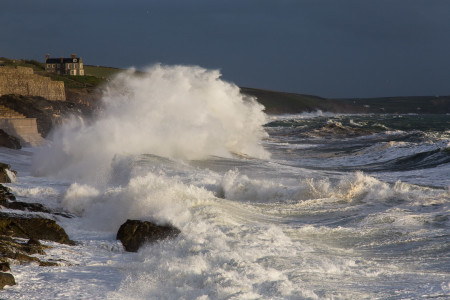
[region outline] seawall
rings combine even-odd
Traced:
[[[10,135],[18,137],[22,146],[32,146],[32,147],[40,145],[44,140],[37,130],[36,118],[5,118],[0,120],[0,128]]]
[[[48,77],[38,75],[34,74],[33,69],[24,67],[10,68],[12,67],[0,67],[0,95],[13,94],[28,96],[39,96],[51,100],[61,100],[65,102],[66,98],[64,86],[64,82],[60,81],[53,81]]]

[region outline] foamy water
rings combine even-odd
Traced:
[[[89,126],[75,121],[54,134],[53,144],[45,149],[5,150],[0,152],[0,161],[9,163],[19,171],[16,181],[9,186],[21,201],[37,201],[78,216],[70,219],[57,216],[57,220],[80,245],[62,246],[52,243],[44,258],[62,259],[62,267],[12,266],[18,284],[2,292],[2,298],[18,299],[333,299],[450,297],[449,245],[450,155],[446,147],[450,140],[445,128],[450,120],[435,118],[435,128],[426,120],[385,116],[338,116],[320,113],[267,118],[255,102],[239,94],[238,87],[220,80],[219,73],[198,68],[157,66],[149,70],[147,76],[124,73],[114,81],[105,97],[105,109],[100,119]],[[119,226],[129,218],[174,224],[182,232],[176,239],[146,246],[137,253],[126,253],[114,238]],[[401,127],[412,122],[418,123],[414,129]]]

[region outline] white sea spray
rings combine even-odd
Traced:
[[[130,70],[120,74],[109,84],[103,98],[104,108],[98,120],[89,125],[74,119],[64,125],[53,134],[52,143],[35,154],[33,168],[36,175],[55,175],[61,177],[82,180],[97,181],[108,176],[113,159],[118,155],[137,155],[147,153],[176,159],[201,159],[211,156],[229,157],[234,153],[243,154],[259,158],[268,158],[269,154],[261,145],[261,139],[267,136],[262,126],[267,121],[262,106],[250,97],[242,95],[236,85],[221,80],[219,71],[205,69],[198,67],[156,65],[140,73]]]

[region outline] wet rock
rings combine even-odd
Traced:
[[[0,205],[5,206],[5,202],[6,203],[9,201],[16,201],[15,195],[11,193],[9,188],[6,187],[0,184]]]
[[[0,271],[2,272],[6,272],[10,271],[10,266],[9,262],[1,262],[0,265]]]
[[[8,236],[0,235],[0,261],[2,261],[0,264],[0,271],[9,271],[9,265],[8,260],[13,260],[20,264],[32,263],[36,263],[42,266],[52,266],[59,264],[52,262],[43,261],[36,257],[30,256],[36,254],[45,255],[45,250],[51,247],[43,245],[38,241],[32,239],[26,243],[19,239],[15,239]]]
[[[27,245],[35,245],[39,246],[42,244],[39,242],[40,241],[32,238],[27,242]]]
[[[8,174],[8,171],[13,173],[17,173],[16,172],[11,170],[10,167],[10,165],[4,163],[0,163],[0,182],[3,183],[10,183],[11,181],[11,179]]]
[[[22,264],[25,263],[30,263],[34,262],[39,264],[41,262],[39,258],[31,256],[28,255],[21,252],[19,252],[11,255],[8,257],[19,262]]]
[[[128,220],[123,224],[122,224],[117,234],[117,239],[121,241],[126,251],[133,252],[137,252],[140,247],[145,243],[150,243],[159,241],[164,239],[176,237],[180,232],[180,230],[170,225],[165,225],[161,226],[147,221],[133,220]]]
[[[46,261],[40,261],[39,264],[39,266],[45,267],[58,266],[60,265],[56,262]]]
[[[10,209],[20,210],[24,211],[37,212],[51,213],[52,211],[43,205],[39,203],[35,203],[19,202],[15,201],[17,202],[6,202],[3,206]]]
[[[48,248],[47,246],[39,245],[31,245],[23,242],[19,239],[15,239],[9,236],[0,235],[0,253],[1,258],[11,258],[15,259],[16,255],[19,254],[31,255],[36,254],[44,254],[44,249]]]
[[[56,262],[50,261],[45,261],[33,256],[34,254],[45,255],[45,250],[51,247],[43,245],[38,240],[48,240],[71,245],[76,244],[70,240],[65,231],[53,220],[34,215],[8,213],[0,212],[0,271],[5,271],[7,265],[9,267],[8,261],[13,260],[17,263],[23,264],[30,263],[36,263],[40,266],[55,266],[60,265]],[[71,217],[63,213],[53,212],[41,204],[37,203],[29,203],[16,201],[15,197],[8,188],[0,184],[0,205],[10,209],[23,210],[56,214],[66,217]],[[28,242],[23,240],[28,238]]]
[[[12,149],[20,149],[22,148],[20,142],[20,140],[16,137],[10,135],[4,131],[5,130],[0,129],[0,147],[4,147]]]
[[[2,289],[7,285],[16,285],[15,280],[13,275],[9,273],[0,272],[0,289]]]
[[[70,214],[62,212],[55,212],[50,209],[39,203],[32,203],[17,201],[14,195],[10,191],[10,189],[0,184],[0,205],[5,208],[24,211],[35,212],[40,212],[57,215],[69,218],[73,217]]]
[[[61,227],[53,220],[40,217],[19,215],[0,213],[0,235],[13,236],[22,238],[53,241],[64,244],[74,245],[75,243],[71,241],[62,227]]]

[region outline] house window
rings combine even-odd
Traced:
[[[77,62],[77,59],[73,59],[73,62]]]

